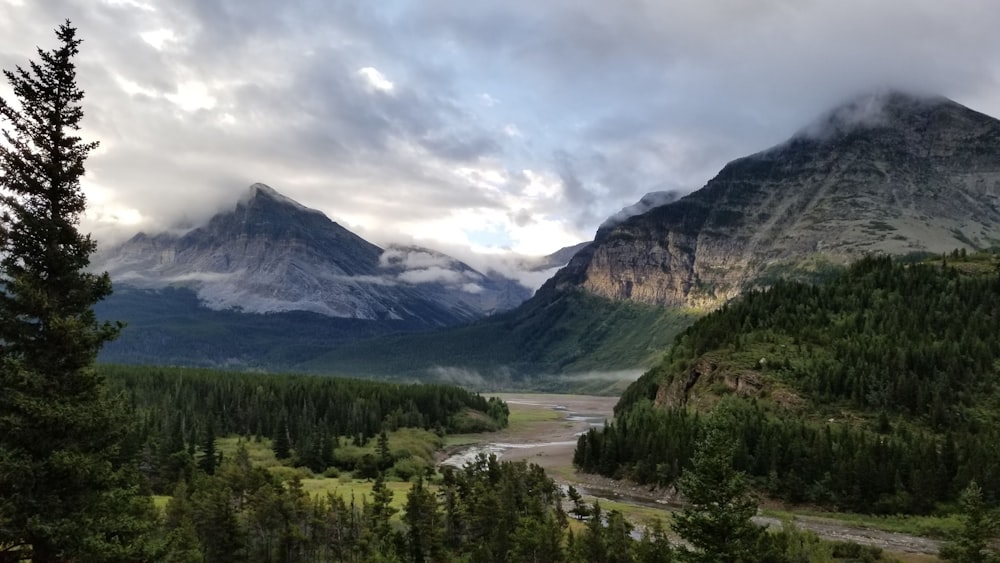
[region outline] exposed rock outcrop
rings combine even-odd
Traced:
[[[376,320],[405,320],[429,327],[449,325],[469,321],[516,306],[532,295],[530,290],[506,278],[484,274],[455,259],[434,251],[416,247],[392,247],[385,250],[361,238],[326,217],[323,213],[303,206],[263,184],[253,184],[232,211],[217,214],[205,225],[181,235],[167,233],[151,236],[142,233],[97,258],[96,268],[107,270],[116,283],[142,287],[184,286],[196,289],[199,299],[212,310],[236,309],[249,313],[307,311],[338,318]]]
[[[855,100],[822,117],[781,145],[730,163],[700,190],[599,231],[595,240],[548,282],[542,292],[577,287],[607,298],[670,306],[714,308],[752,285],[765,284],[772,273],[848,262],[866,253],[946,252],[956,248],[983,249],[1000,244],[1000,121],[943,98],[920,98],[896,92],[885,92]]]

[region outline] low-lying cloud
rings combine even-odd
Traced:
[[[463,272],[445,269],[437,266],[410,270],[405,271],[396,276],[402,281],[413,284],[426,283],[433,283],[456,284],[463,282],[466,277]]]
[[[680,198],[683,194],[676,191],[655,191],[645,195],[636,203],[625,207],[616,213],[612,215],[600,225],[599,229],[607,229],[615,226],[634,216],[642,214],[654,208],[671,203]]]

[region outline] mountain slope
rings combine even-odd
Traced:
[[[391,335],[346,344],[297,366],[298,370],[355,376],[400,377],[408,379],[433,379],[485,388],[533,387],[537,389],[564,390],[569,387],[592,392],[619,392],[637,376],[636,367],[656,363],[675,334],[689,324],[693,317],[684,311],[628,302],[614,302],[579,291],[570,291],[554,295],[536,296],[518,308],[468,325],[430,332]],[[558,374],[575,374],[568,377],[553,377]]]
[[[548,282],[551,289],[577,287],[606,298],[660,305],[714,308],[771,273],[793,269],[808,261],[823,271],[825,264],[842,264],[871,251],[898,254],[988,248],[1000,243],[1000,122],[943,98],[917,98],[894,91],[861,98],[837,108],[781,145],[728,164],[705,187],[673,203],[657,207],[599,232],[594,244]]]

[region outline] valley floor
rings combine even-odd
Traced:
[[[679,507],[672,491],[641,486],[591,474],[577,473],[572,463],[576,439],[593,425],[599,426],[612,417],[617,398],[600,396],[512,393],[499,395],[508,403],[511,413],[509,427],[500,432],[452,436],[447,439],[446,455],[440,460],[444,463],[462,464],[462,460],[479,452],[494,453],[505,460],[514,461],[525,460],[543,467],[549,475],[562,485],[572,485],[582,491],[589,501],[599,500],[605,508],[620,510],[638,525],[657,517],[669,522],[670,513]],[[936,561],[940,542],[934,539],[880,529],[876,517],[862,523],[846,522],[831,513],[829,517],[768,510],[756,519],[761,525],[780,526],[782,521],[773,514],[790,515],[798,527],[816,532],[822,538],[878,546],[904,562],[923,562]]]

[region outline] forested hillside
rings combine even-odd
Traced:
[[[807,502],[856,511],[925,513],[953,500],[971,479],[979,482],[987,499],[1000,499],[1000,402],[997,391],[1000,342],[1000,285],[995,256],[957,254],[913,265],[885,258],[866,258],[825,286],[779,282],[767,291],[754,291],[700,320],[680,335],[662,363],[631,386],[616,408],[616,423],[580,438],[575,461],[583,470],[664,485],[673,483],[688,464],[708,411],[725,401],[729,428],[738,439],[736,466],[751,475],[758,489],[792,502]]]

